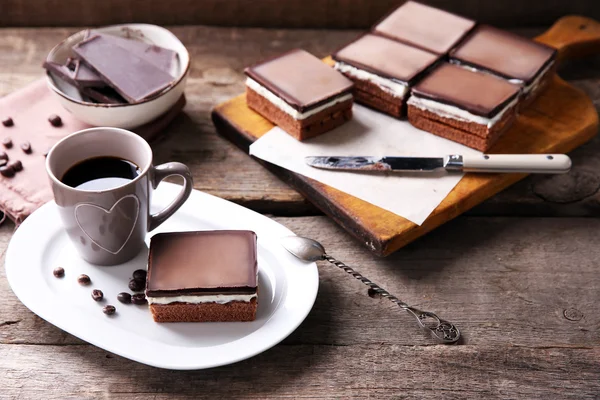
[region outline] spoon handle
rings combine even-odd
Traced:
[[[323,259],[343,270],[372,289],[375,292],[383,297],[388,299],[400,307],[414,316],[422,329],[429,331],[434,338],[443,343],[454,343],[458,341],[460,337],[460,332],[458,328],[451,323],[440,318],[434,313],[420,310],[410,306],[402,301],[392,294],[342,262],[327,254],[323,254]]]

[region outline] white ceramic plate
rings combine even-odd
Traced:
[[[28,308],[42,318],[77,337],[108,351],[145,364],[168,369],[203,369],[232,363],[254,356],[277,344],[295,330],[306,317],[314,304],[318,288],[318,271],[315,263],[303,263],[290,254],[278,243],[281,237],[294,234],[286,228],[264,216],[219,198],[194,190],[189,199],[177,213],[147,237],[147,245],[152,234],[160,232],[229,229],[246,229],[256,231],[258,239],[259,292],[257,316],[254,322],[209,323],[181,323],[159,324],[154,322],[147,306],[121,304],[116,298],[118,292],[127,291],[129,278],[134,270],[147,267],[147,249],[130,262],[118,266],[102,267],[91,265],[79,258],[63,230],[55,203],[51,201],[33,213],[16,231],[8,247],[5,266],[8,280],[13,291]],[[177,184],[162,183],[153,195],[152,208],[155,212],[169,203],[181,188]],[[77,284],[77,276],[83,272],[91,277],[92,285],[84,287]],[[104,292],[105,301],[98,303],[92,300],[91,291],[97,287]],[[102,314],[102,306],[110,303],[118,309],[114,317]],[[54,278],[52,271],[57,265],[65,268],[65,277]]]

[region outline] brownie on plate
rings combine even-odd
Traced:
[[[255,319],[257,304],[257,240],[255,232],[247,231],[222,230],[217,231],[179,232],[157,234],[151,238],[146,289],[145,293],[155,322],[212,322],[251,321]]]
[[[490,74],[471,70],[449,63],[442,63],[412,89],[412,94],[408,101],[408,120],[414,126],[437,135],[463,144],[481,151],[487,151],[494,143],[512,124],[515,119],[520,90],[520,86]]]
[[[351,119],[353,99],[352,93],[353,83],[341,74],[328,66],[319,59],[303,50],[296,49],[277,57],[246,69],[246,89],[247,103],[249,107],[280,127],[289,134],[299,140],[307,139],[328,131]]]
[[[367,34],[354,41],[335,53],[332,57],[336,62],[334,68],[341,72],[355,83],[354,96],[356,101],[396,117],[402,117],[405,113],[405,102],[408,97],[411,86],[426,70],[435,64],[440,56],[384,37]]]

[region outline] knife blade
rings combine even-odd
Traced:
[[[442,170],[453,172],[508,173],[536,173],[559,174],[570,172],[571,160],[566,154],[495,154],[493,155],[477,155],[473,156],[451,155],[443,157],[403,157],[343,156],[315,156],[305,157],[305,162],[310,166],[322,169],[346,171],[389,171],[412,172],[431,172]]]

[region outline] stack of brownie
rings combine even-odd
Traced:
[[[377,23],[369,34],[363,35],[334,54],[335,68],[354,82],[356,101],[396,117],[407,115],[409,121],[416,127],[486,152],[515,120],[519,107],[533,100],[550,81],[554,73],[556,50],[530,40],[441,10],[412,1],[408,1]]]
[[[175,82],[173,72],[177,57],[177,53],[172,50],[134,40],[93,31],[85,31],[84,40],[72,47],[73,56],[69,58],[62,64],[47,60],[43,65],[46,70],[51,73],[54,79],[60,79],[75,87],[85,101],[106,104],[115,104],[138,103],[153,97],[161,93]]]

